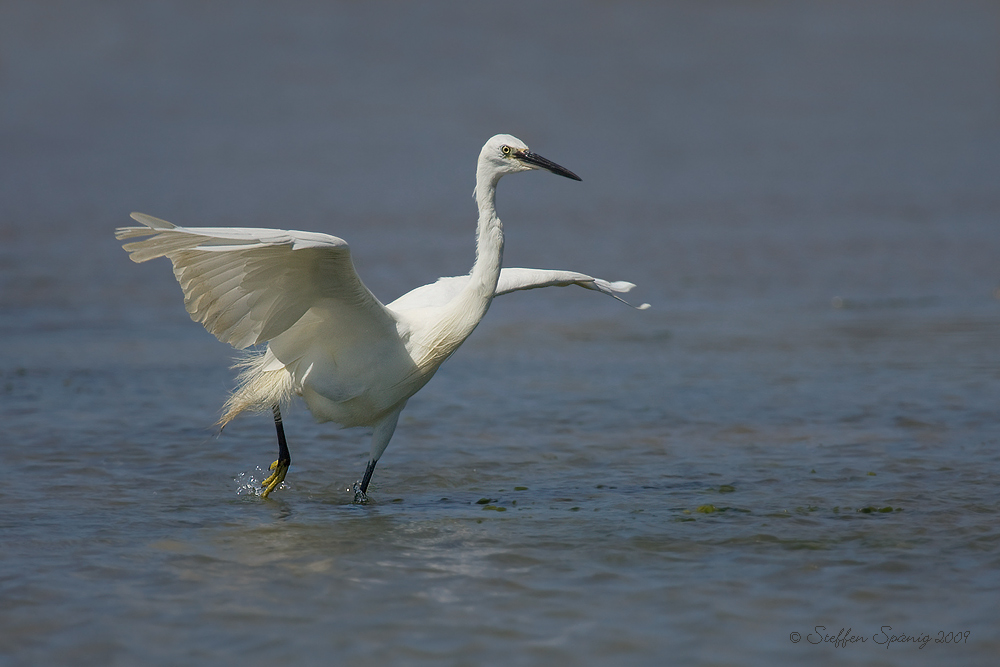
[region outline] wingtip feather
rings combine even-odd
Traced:
[[[615,294],[618,293],[626,293],[633,289],[636,285],[627,281],[608,281],[601,279],[595,279],[594,283],[597,289],[611,296],[617,300],[638,310],[645,310],[650,308],[650,304],[646,303],[636,306]]]
[[[176,227],[176,225],[164,220],[145,214],[137,212],[133,212],[129,215],[132,219],[152,229],[162,230],[165,229],[172,229]]]

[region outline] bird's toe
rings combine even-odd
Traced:
[[[269,468],[272,472],[270,476],[265,479],[262,483],[262,490],[260,494],[261,498],[266,498],[269,494],[283,482],[289,467],[291,461],[284,461],[279,459],[272,463]]]

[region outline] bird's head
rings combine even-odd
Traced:
[[[486,170],[487,174],[497,180],[501,175],[537,169],[545,169],[555,174],[579,181],[582,180],[577,175],[565,168],[537,154],[531,152],[525,143],[510,134],[499,134],[492,137],[484,146],[479,157],[479,171]]]

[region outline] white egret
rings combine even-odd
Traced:
[[[408,401],[477,327],[495,296],[540,287],[577,285],[622,299],[615,293],[628,292],[634,285],[627,282],[610,282],[571,271],[501,268],[504,241],[501,223],[495,211],[495,187],[503,175],[541,168],[576,181],[576,174],[530,151],[521,140],[502,133],[491,138],[482,149],[477,165],[475,196],[479,211],[475,264],[467,276],[441,278],[383,305],[366,287],[356,273],[346,241],[322,233],[256,228],[185,228],[136,212],[130,217],[145,226],[118,228],[118,240],[148,237],[122,246],[136,263],[164,256],[170,259],[190,316],[218,338],[240,350],[267,342],[266,348],[249,354],[219,423],[223,426],[243,411],[273,410],[279,452],[259,495],[266,498],[284,479],[291,462],[279,408],[299,395],[319,422],[331,421],[344,426],[373,428],[369,460],[362,480],[355,487],[357,501],[364,501],[374,469],[396,428],[398,417]]]

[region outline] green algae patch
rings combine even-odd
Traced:
[[[890,513],[896,511],[902,511],[902,508],[894,508],[890,506],[882,507],[870,506],[857,509],[856,512],[861,513],[869,514],[874,513]]]

